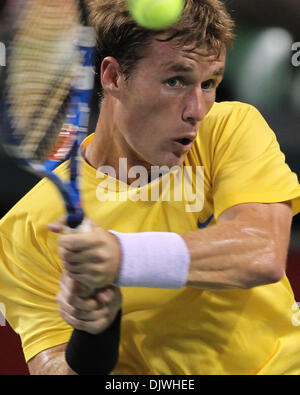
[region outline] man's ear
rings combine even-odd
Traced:
[[[118,98],[120,94],[120,88],[122,88],[122,83],[124,80],[123,74],[122,74],[119,63],[117,61],[114,57],[107,57],[102,60],[101,66],[101,82],[104,92],[110,93],[113,96]]]

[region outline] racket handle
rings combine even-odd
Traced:
[[[65,356],[67,362],[71,369],[80,375],[109,375],[115,367],[119,358],[119,349],[121,330],[121,310],[120,310],[111,325],[104,331],[98,335],[94,335],[75,329],[67,345]]]
[[[82,233],[91,232],[92,230],[91,224],[88,218],[84,217],[83,221],[76,227],[74,228],[69,226],[65,226],[64,229],[64,233],[68,234],[73,233],[79,233],[84,232]]]
[[[74,329],[71,337],[67,345],[65,356],[67,362],[71,369],[80,375],[109,375],[113,370],[118,362],[121,327],[121,309],[115,319],[109,327],[101,333],[96,336],[80,330]],[[84,218],[81,224],[75,228],[71,228],[65,225],[64,231],[67,233],[88,232],[92,230],[91,222],[88,218]],[[91,291],[91,296],[92,296],[95,291]]]
[[[65,234],[78,233],[86,233],[92,231],[91,223],[90,222],[88,218],[84,217],[83,221],[75,228],[73,228],[68,226],[64,226],[64,232]],[[95,292],[95,290],[90,289],[90,291],[89,293],[92,297]]]

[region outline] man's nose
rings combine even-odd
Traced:
[[[194,125],[199,122],[204,118],[208,111],[209,107],[204,95],[201,87],[197,87],[191,92],[187,95],[183,112],[182,117],[185,122],[188,122]]]

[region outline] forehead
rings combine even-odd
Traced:
[[[184,46],[180,45],[173,40],[167,41],[159,41],[165,37],[159,36],[154,38],[148,48],[147,53],[143,61],[143,67],[147,66],[153,68],[163,70],[171,70],[175,71],[191,72],[197,69],[211,69],[224,67],[226,58],[226,47],[222,48],[219,54],[210,52],[204,47],[196,48],[192,45],[186,45]]]

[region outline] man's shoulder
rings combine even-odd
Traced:
[[[215,102],[213,106],[205,118],[205,120],[209,120],[221,118],[226,118],[234,116],[241,117],[241,118],[245,116],[250,112],[258,112],[258,110],[253,106],[249,104],[237,101],[226,101],[222,102]]]
[[[213,106],[200,125],[196,143],[193,148],[193,161],[199,162],[198,157],[201,157],[200,162],[205,164],[208,168],[216,158],[216,151],[221,149],[223,153],[229,148],[235,150],[241,140],[248,144],[249,139],[255,139],[258,133],[260,139],[270,138],[270,129],[260,112],[252,105],[246,103],[235,101],[225,101],[223,102],[215,102]]]
[[[224,142],[244,135],[245,130],[262,129],[262,128],[266,129],[268,126],[260,112],[252,105],[245,103],[236,101],[216,102],[204,119],[200,126],[199,132],[199,139],[209,140],[209,145],[216,144],[222,140]]]

